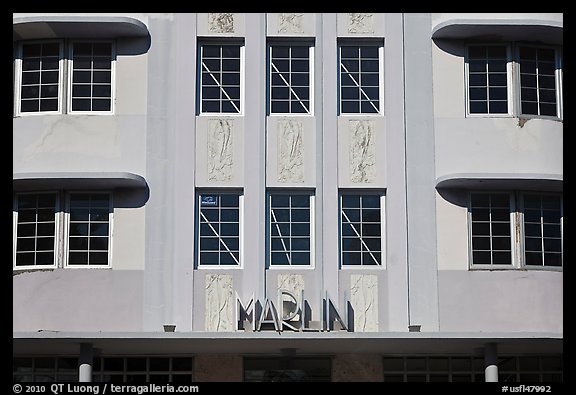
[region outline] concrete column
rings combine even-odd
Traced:
[[[496,343],[489,343],[485,345],[484,351],[485,369],[485,382],[498,382],[498,377],[497,354],[497,347]]]
[[[92,376],[93,354],[93,348],[91,343],[80,343],[79,368],[79,382],[92,382]]]

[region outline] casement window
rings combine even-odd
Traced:
[[[222,193],[215,193],[207,192],[199,194],[198,201],[199,224],[198,241],[198,263],[199,267],[229,266],[240,266],[242,262],[241,255],[242,238],[241,227],[243,194],[230,192]]]
[[[269,237],[269,262],[271,267],[280,266],[313,266],[313,255],[314,235],[313,231],[314,199],[313,195],[309,193],[281,192],[269,193],[268,231]]]
[[[113,113],[115,48],[114,43],[110,41],[78,41],[56,40],[54,41],[24,41],[19,44],[16,60],[16,78],[15,99],[16,115],[72,113],[96,113],[109,114]]]
[[[383,57],[383,45],[369,44],[340,43],[339,48],[339,114],[377,114],[382,112],[383,94],[383,73],[382,69]]]
[[[200,57],[199,65],[200,71],[200,82],[199,86],[200,96],[199,100],[200,104],[200,113],[222,113],[241,114],[241,109],[243,77],[242,78],[244,49],[243,44],[234,43],[226,44],[211,44],[205,43],[199,45]]]
[[[71,192],[65,193],[47,192],[21,193],[16,194],[14,216],[14,269],[35,269],[65,267],[110,267],[112,210],[112,198],[109,192]]]
[[[563,264],[563,203],[561,194],[526,192],[519,193],[505,192],[471,192],[469,202],[469,211],[471,258],[471,267],[483,268],[561,268]]]
[[[341,265],[345,267],[352,266],[375,266],[383,264],[384,248],[384,222],[383,218],[384,208],[384,195],[375,194],[341,193],[340,199]]]
[[[69,108],[71,112],[110,112],[112,108],[112,76],[113,54],[112,43],[108,42],[73,42],[71,49],[71,63],[70,84],[71,88]]]
[[[270,114],[312,114],[312,109],[311,91],[312,83],[312,73],[313,47],[309,44],[296,44],[274,43],[269,46],[269,89],[270,105],[269,110]]]
[[[532,116],[562,118],[561,88],[562,82],[562,71],[560,50],[553,47],[542,47],[520,44],[471,44],[467,46],[466,61],[467,95],[467,115],[516,116]]]

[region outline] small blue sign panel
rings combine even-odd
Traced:
[[[218,196],[216,195],[201,195],[201,206],[216,207],[218,204]]]

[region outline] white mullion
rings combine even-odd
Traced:
[[[538,49],[540,49],[536,47],[534,48],[535,52],[535,59],[536,71],[535,69],[536,77],[536,81],[537,105],[537,115],[541,115],[540,112],[540,96],[539,71],[539,64]]]

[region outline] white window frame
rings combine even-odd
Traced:
[[[386,270],[386,241],[387,237],[386,232],[386,195],[384,191],[346,190],[341,190],[339,193],[339,224],[338,233],[339,241],[338,245],[339,251],[339,268],[343,270]],[[343,253],[342,244],[342,195],[357,195],[361,196],[372,195],[379,196],[380,200],[380,233],[381,231],[380,239],[381,261],[380,265],[344,265],[342,257]]]
[[[562,99],[562,59],[559,47],[547,45],[540,45],[528,43],[516,43],[514,50],[514,67],[517,72],[514,77],[514,81],[516,86],[516,94],[514,100],[516,108],[516,113],[518,117],[534,119],[535,118],[541,119],[562,120],[563,118],[562,105],[563,100]],[[555,65],[556,69],[554,74],[555,78],[556,104],[556,115],[523,114],[522,110],[521,95],[522,84],[521,86],[520,52],[520,48],[550,49],[554,51],[555,59]],[[537,101],[538,105],[540,104],[540,100]]]
[[[270,116],[289,116],[291,117],[314,116],[314,72],[315,68],[314,59],[314,42],[300,42],[296,41],[292,42],[275,42],[273,41],[268,43],[267,50],[267,76],[268,74],[267,88],[268,95],[267,102],[267,107],[268,109],[267,114]],[[276,112],[272,112],[272,46],[285,46],[289,47],[302,46],[309,48],[309,71],[308,69],[309,77],[309,111],[304,113],[293,113],[289,112],[285,113]],[[291,89],[291,85],[287,86]]]
[[[467,43],[465,47],[465,94],[466,116],[472,118],[484,118],[488,117],[493,118],[505,118],[513,116],[516,112],[514,107],[516,104],[514,100],[512,71],[513,71],[511,46],[507,43],[486,43],[481,42],[477,43]],[[469,91],[470,87],[469,78],[470,74],[469,61],[469,46],[481,46],[485,47],[496,46],[506,46],[506,55],[507,59],[506,61],[507,89],[507,113],[470,113],[470,95]]]
[[[114,196],[112,192],[107,190],[68,190],[66,193],[66,209],[64,213],[64,219],[65,223],[63,241],[64,245],[62,250],[63,254],[62,259],[64,268],[75,269],[104,269],[112,267],[112,255],[113,233],[113,218],[114,208],[113,198]],[[70,194],[87,194],[108,194],[109,198],[109,204],[108,208],[109,212],[108,217],[109,228],[108,245],[108,265],[73,265],[69,264],[69,239],[70,217]]]
[[[112,268],[114,225],[114,193],[109,190],[66,190],[62,191],[50,190],[18,192],[14,195],[13,217],[13,271],[26,270],[35,270],[65,268],[68,269],[108,269]],[[109,196],[108,233],[108,265],[69,265],[68,260],[69,248],[68,250],[69,238],[70,215],[69,211],[70,203],[70,195],[75,193],[106,194]],[[54,265],[29,266],[16,266],[16,247],[17,239],[18,209],[18,196],[26,194],[36,195],[51,193],[56,194],[55,221],[55,237]]]
[[[563,71],[563,64],[562,47],[550,45],[539,45],[535,43],[509,42],[502,43],[488,42],[469,42],[465,44],[464,67],[464,85],[465,108],[466,118],[504,118],[517,117],[533,119],[563,120],[563,85],[562,81]],[[507,50],[507,90],[508,112],[500,114],[482,113],[470,113],[469,80],[469,46],[506,46]],[[555,75],[556,81],[557,116],[529,114],[523,114],[521,110],[521,87],[520,74],[519,51],[520,47],[544,48],[554,50],[555,54],[556,66]]]
[[[564,200],[562,192],[529,191],[491,190],[472,190],[467,193],[467,217],[468,239],[468,266],[470,270],[532,270],[563,271],[563,266],[547,266],[525,265],[525,246],[524,219],[523,215],[524,205],[524,196],[528,194],[543,196],[548,195],[559,196],[561,203],[561,213],[560,224],[561,228],[562,258],[563,261],[563,243],[564,239],[563,224],[563,210]],[[475,193],[486,194],[498,193],[499,194],[507,194],[509,198],[510,231],[511,249],[511,264],[473,264],[472,233],[472,219],[471,194]]]
[[[49,40],[23,40],[18,43],[17,54],[15,61],[16,65],[14,97],[15,103],[15,116],[32,116],[56,114],[62,114],[63,110],[63,103],[65,84],[64,68],[65,63],[64,54],[64,40],[60,39],[53,39]],[[48,44],[51,43],[58,43],[59,47],[59,67],[58,71],[59,75],[58,90],[58,110],[53,111],[21,112],[21,105],[22,73],[23,73],[22,62],[23,46],[31,44]]]
[[[87,39],[85,40],[70,40],[68,44],[68,54],[67,99],[67,112],[70,114],[77,114],[81,115],[86,114],[90,114],[95,115],[102,114],[106,115],[115,113],[116,83],[116,42],[113,40],[91,40]],[[110,111],[72,111],[72,104],[73,74],[74,70],[73,59],[73,48],[75,43],[88,43],[92,44],[101,43],[107,43],[111,44],[111,96],[110,98],[111,102]]]
[[[314,191],[304,191],[289,189],[291,190],[272,190],[267,192],[266,215],[266,268],[273,270],[311,270],[315,269],[315,195]],[[271,212],[272,208],[271,202],[272,195],[304,195],[309,197],[310,211],[310,265],[291,265],[293,264],[284,265],[272,264],[272,228],[271,230],[272,222]]]
[[[243,269],[244,265],[244,195],[244,191],[230,191],[226,190],[220,191],[209,189],[211,190],[201,190],[196,193],[196,221],[195,254],[195,267],[200,270],[234,270]],[[221,264],[215,265],[201,264],[200,257],[200,240],[201,236],[200,229],[200,225],[201,195],[208,195],[210,194],[216,194],[220,195],[225,194],[231,194],[238,195],[239,199],[239,264]]]
[[[533,270],[555,270],[562,271],[563,269],[564,236],[563,225],[563,215],[564,217],[563,209],[564,203],[563,194],[559,193],[533,191],[535,192],[525,191],[520,193],[517,199],[519,201],[517,213],[520,226],[520,248],[519,261],[522,268]],[[549,196],[558,196],[560,199],[560,230],[561,254],[562,265],[560,266],[532,265],[526,265],[525,244],[525,222],[524,217],[525,203],[524,205],[526,195]],[[539,240],[544,241],[544,236],[542,233]]]
[[[57,268],[60,260],[62,248],[62,229],[60,203],[60,195],[58,191],[50,190],[45,191],[37,191],[15,193],[13,204],[13,271],[26,270],[32,270],[53,269]],[[18,217],[19,213],[18,206],[19,197],[22,195],[39,195],[42,194],[55,194],[55,211],[54,220],[55,224],[54,235],[54,261],[52,265],[24,265],[16,266],[17,244],[18,234],[17,230],[18,226]]]
[[[346,40],[338,41],[337,48],[338,67],[337,74],[337,84],[338,116],[372,117],[384,115],[384,92],[385,88],[384,67],[384,42],[378,41]],[[379,67],[378,74],[379,80],[378,84],[379,92],[379,107],[377,112],[373,113],[364,113],[360,112],[354,113],[346,113],[342,112],[341,83],[341,77],[342,73],[341,68],[341,46],[378,46],[378,63]]]
[[[245,91],[245,43],[235,40],[228,42],[220,40],[221,41],[202,41],[198,42],[197,47],[198,54],[197,57],[197,81],[198,91],[197,95],[198,99],[197,110],[197,115],[204,117],[216,116],[221,117],[235,117],[244,115]],[[240,68],[239,72],[240,76],[240,99],[239,97],[240,105],[239,112],[235,113],[229,112],[202,112],[202,69],[203,49],[205,45],[238,45],[240,48]]]
[[[512,193],[508,191],[498,191],[489,190],[485,191],[470,191],[468,194],[468,230],[469,236],[468,240],[469,246],[469,267],[479,269],[491,269],[496,270],[501,269],[506,270],[519,268],[518,259],[518,250],[519,242],[515,230],[515,223],[516,219],[514,214],[516,213],[515,200]],[[504,194],[508,195],[509,209],[511,257],[511,260],[510,264],[473,264],[473,248],[472,239],[473,235],[472,230],[472,214],[471,195],[474,194]],[[490,239],[492,242],[492,235],[490,235]],[[491,254],[494,250],[492,248],[490,252]],[[492,221],[488,222],[491,226]]]

